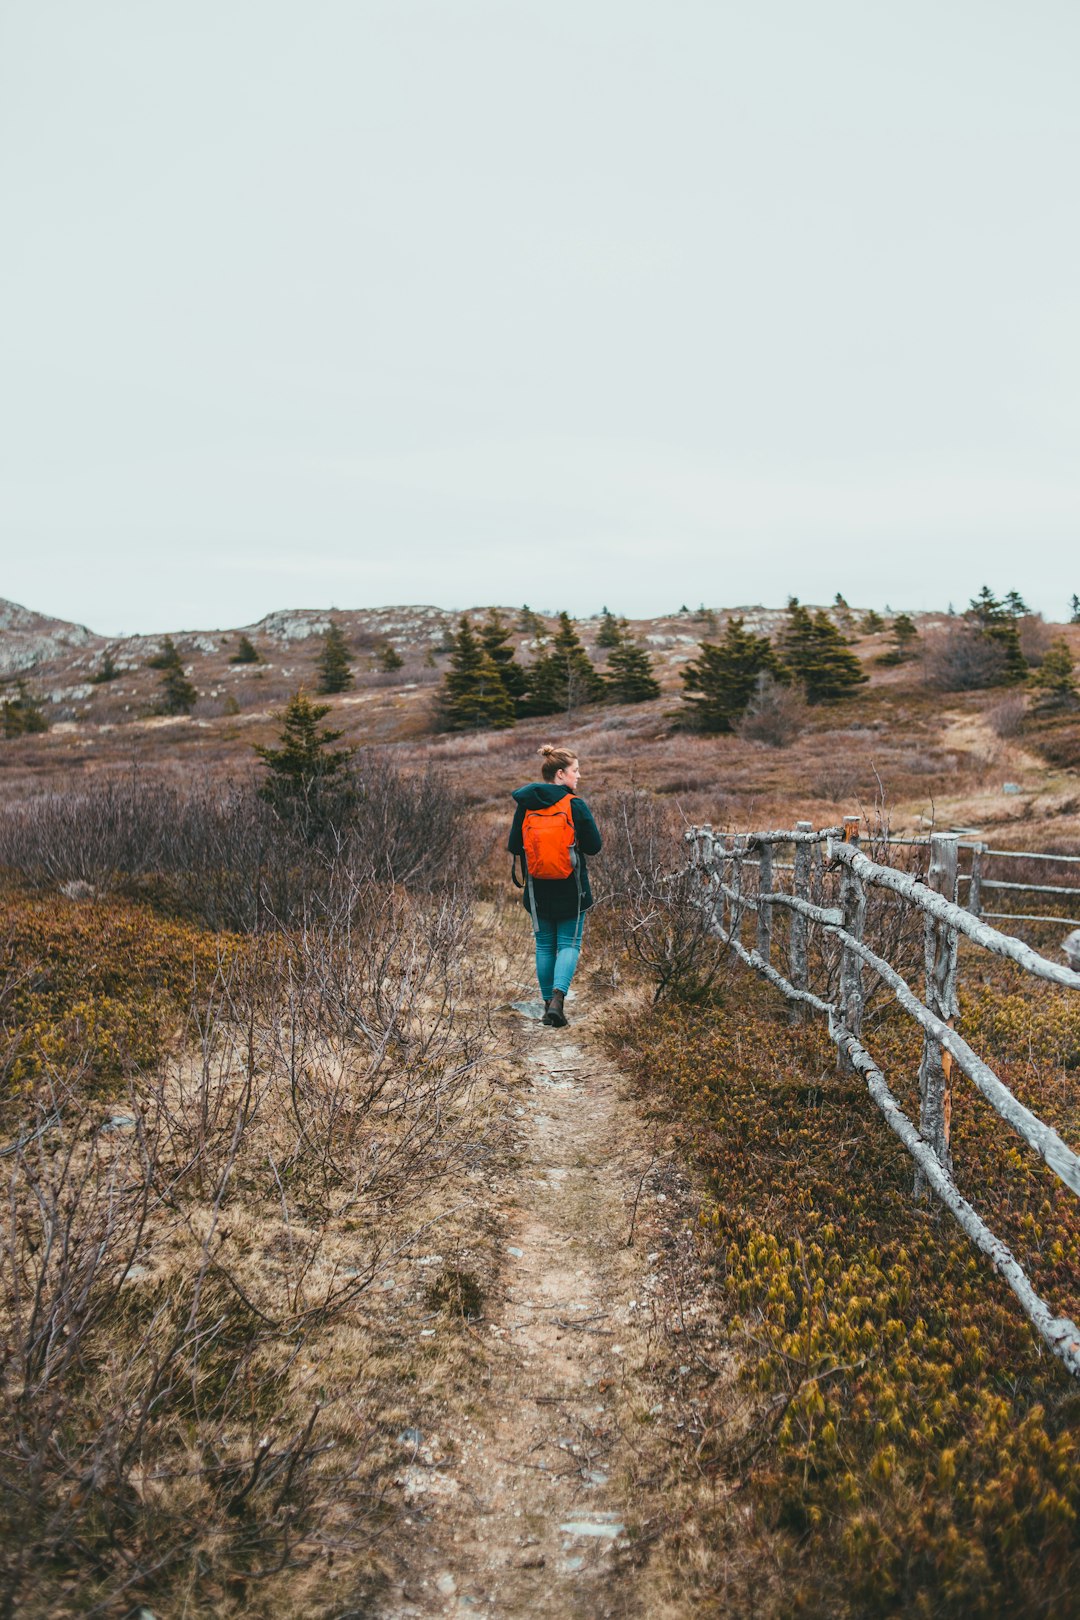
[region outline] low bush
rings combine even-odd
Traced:
[[[930,685],[944,691],[963,691],[978,690],[1002,684],[1006,677],[1008,657],[1000,642],[983,633],[976,624],[962,622],[953,627],[927,636],[925,666],[927,679]]]
[[[676,1141],[696,1158],[709,1189],[700,1227],[732,1315],[732,1344],[742,1355],[749,1416],[733,1421],[726,1389],[698,1418],[706,1434],[697,1463],[743,1487],[763,1525],[788,1539],[789,1578],[800,1594],[798,1612],[812,1615],[989,1617],[1071,1612],[1080,1571],[1076,1526],[1080,1507],[1080,1398],[1066,1372],[1046,1353],[1004,1285],[943,1212],[912,1198],[912,1165],[857,1079],[837,1073],[833,1046],[819,1024],[789,1027],[787,1006],[760,980],[741,972],[720,1016],[681,1006],[627,1019],[612,1035],[613,1046]],[[1072,1199],[968,1087],[957,1085],[953,1140],[959,1178],[1058,1311],[1076,1316],[1080,1310],[1080,1227]],[[1059,1127],[1076,1115],[1076,1011],[1024,997],[1005,1000],[993,975],[964,998],[965,1036],[1001,1054],[999,1073],[1032,1105]],[[917,1065],[918,1042],[895,1021],[883,1020],[870,1042],[889,1075],[911,1075]]]
[[[358,1310],[401,1250],[416,1242],[450,1177],[484,1151],[484,1124],[472,1099],[487,1043],[486,1020],[468,994],[469,906],[457,896],[417,896],[374,883],[342,890],[333,908],[301,930],[230,945],[129,906],[19,906],[0,978],[0,1014],[38,1059],[10,1091],[0,1207],[0,1612],[34,1620],[61,1615],[339,1613],[339,1569],[364,1611],[365,1555],[390,1512],[382,1496],[398,1460],[385,1435],[385,1408],[372,1402],[372,1339]],[[127,1021],[125,1039],[146,1040],[111,1086],[123,1110],[107,1112],[87,1081],[85,1036],[66,1040],[74,996]],[[476,1281],[461,1276],[442,1302],[461,1317],[475,1311]],[[50,1052],[42,1007],[65,1035]]]
[[[254,931],[290,924],[330,901],[336,887],[373,877],[427,891],[462,883],[471,868],[468,826],[447,783],[433,770],[407,776],[372,751],[355,760],[356,790],[336,823],[321,824],[316,837],[282,816],[258,794],[256,781],[198,785],[184,790],[139,774],[13,802],[0,815],[0,865],[40,891],[77,883],[100,895],[114,894],[144,900],[163,911],[215,929]]]

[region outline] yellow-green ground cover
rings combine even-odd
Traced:
[[[835,1051],[820,1024],[790,1025],[786,1002],[752,975],[739,972],[709,1006],[668,1005],[622,1018],[609,1037],[622,1066],[637,1078],[648,1108],[702,1171],[708,1191],[700,1232],[718,1287],[728,1304],[747,1406],[736,1419],[719,1380],[709,1438],[696,1459],[723,1490],[741,1489],[763,1532],[782,1533],[781,1611],[796,1614],[990,1616],[1074,1613],[1080,1576],[1080,1390],[1030,1330],[1012,1295],[943,1210],[912,1197],[912,1165],[857,1078],[837,1073]],[[953,1138],[958,1183],[1014,1251],[1046,1298],[1062,1314],[1080,1315],[1080,1222],[1073,1199],[961,1078],[956,1091]],[[1080,1082],[1080,1003],[1059,991],[1010,989],[996,967],[964,995],[961,1028],[1023,1099],[1074,1140]],[[909,1111],[917,1114],[918,1040],[888,1012],[867,1039]]]

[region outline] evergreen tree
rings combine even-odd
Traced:
[[[1065,638],[1061,637],[1055,640],[1048,649],[1039,668],[1030,676],[1030,683],[1041,695],[1036,706],[1042,710],[1076,707],[1079,696],[1077,688],[1074,661]]]
[[[842,593],[838,591],[834,599],[834,610],[841,625],[846,629],[852,629],[854,625],[854,620],[848,603]]]
[[[241,634],[236,652],[229,658],[229,663],[233,665],[245,665],[256,664],[262,661],[260,653],[254,644],[246,634]]]
[[[783,672],[769,638],[748,632],[741,617],[732,617],[726,624],[722,640],[717,643],[702,642],[698,656],[681,671],[681,678],[686,689],[683,694],[692,726],[707,731],[729,732],[745,711],[755,691],[758,677],[763,671],[783,678]]]
[[[786,665],[805,688],[807,699],[811,704],[840,698],[867,681],[857,657],[849,650],[841,633],[822,609],[811,615],[808,609],[793,601],[788,610],[788,623],[782,637],[782,655]]]
[[[901,613],[896,616],[892,628],[893,639],[902,657],[906,657],[910,655],[915,643],[919,638],[919,632],[911,616],[906,613]]]
[[[1071,599],[1070,606],[1071,614],[1070,623],[1075,624],[1080,624],[1080,596],[1074,593]]]
[[[885,621],[875,610],[870,609],[863,616],[861,627],[863,634],[872,634],[880,632],[884,627]]]
[[[914,656],[915,644],[919,639],[919,633],[910,615],[901,612],[895,617],[892,628],[893,647],[879,659],[880,664],[896,666]]]
[[[527,692],[522,704],[522,712],[535,715],[565,713],[569,716],[578,706],[601,700],[605,694],[604,678],[594,668],[567,612],[559,613],[559,628],[541,655],[527,670]]]
[[[149,667],[162,671],[159,689],[161,695],[160,712],[169,715],[177,715],[190,712],[197,701],[198,694],[195,687],[186,676],[180,654],[170,636],[165,636],[159,653],[147,661]]]
[[[330,705],[313,703],[302,688],[293,695],[281,717],[280,747],[274,748],[257,745],[254,750],[267,767],[267,774],[258,791],[282,818],[299,827],[306,836],[313,836],[342,821],[356,796],[349,769],[353,750],[333,748],[343,733],[320,727],[319,722],[332,710]]]
[[[31,692],[23,678],[16,681],[14,696],[6,696],[0,703],[0,723],[5,739],[44,732],[48,729],[48,722],[39,701]]]
[[[546,628],[542,619],[525,603],[518,614],[517,627],[518,631],[535,639],[544,636]]]
[[[179,653],[171,637],[167,634],[163,639],[160,651],[146,660],[147,667],[162,671],[173,669],[182,668],[182,661]]]
[[[1000,646],[1005,655],[1003,682],[1007,684],[1017,684],[1025,681],[1029,673],[1029,667],[1022,649],[1018,622],[1011,618],[988,633],[989,637]]]
[[[1008,617],[1004,604],[995,597],[987,585],[984,585],[976,597],[972,598],[965,616],[972,620],[982,629],[986,631],[1003,622]]]
[[[653,700],[660,696],[660,687],[653,673],[652,661],[646,649],[629,637],[623,637],[610,652],[607,665],[608,693],[615,702],[633,703]]]
[[[160,683],[161,701],[161,712],[170,715],[189,713],[197,701],[198,695],[195,687],[186,676],[182,665],[178,662],[175,666],[171,666],[164,670]]]
[[[320,694],[337,694],[347,690],[354,684],[351,669],[352,660],[344,634],[339,626],[332,623],[325,634],[323,650],[316,662],[316,668],[319,673],[317,689]]]
[[[994,684],[1014,684],[1027,680],[1028,668],[1020,643],[1019,618],[1028,611],[1021,597],[1014,591],[1010,592],[1004,601],[999,601],[985,584],[976,597],[971,599],[965,618],[984,637],[998,648],[1002,656],[999,673]]]
[[[111,648],[106,648],[102,656],[101,664],[89,677],[90,684],[106,684],[118,678],[120,673],[115,663]]]
[[[522,698],[526,690],[527,678],[524,668],[516,661],[515,649],[511,641],[511,633],[497,609],[491,609],[480,629],[479,638],[481,645],[494,664],[508,694],[515,703]]]
[[[393,673],[404,667],[404,659],[390,641],[386,641],[378,651],[377,656],[378,662],[382,672]]]
[[[467,618],[462,616],[448,670],[444,678],[440,698],[441,721],[448,730],[504,728],[514,724],[514,703],[504,683],[499,668],[474,632]]]
[[[620,646],[626,627],[625,622],[619,619],[604,606],[601,617],[601,623],[597,633],[596,644],[600,648],[610,649]]]

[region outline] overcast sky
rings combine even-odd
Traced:
[[[1080,9],[1075,0],[648,0],[2,0],[0,7],[0,594],[105,632],[242,624],[280,606],[512,603],[649,616],[681,605],[830,600],[838,589],[859,606],[961,607],[984,581],[1060,618],[1080,581]]]

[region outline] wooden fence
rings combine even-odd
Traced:
[[[991,876],[1004,863],[1005,872],[1009,871],[1009,863],[1032,862],[1061,866],[1075,870],[1080,879],[1080,856],[1072,855],[1000,850],[979,839],[957,834],[958,856],[968,855],[968,871],[957,865],[958,899],[961,888],[966,888],[965,908],[977,916],[992,920],[1050,923],[1080,926],[1080,885],[1041,884],[1018,882],[1005,877]],[[988,911],[984,907],[987,892],[1044,895],[1071,900],[1075,914],[1071,917],[1036,915],[1025,913]],[[889,838],[884,841],[888,846],[911,848],[931,846],[933,834],[922,838],[907,839]]]
[[[858,816],[838,827],[816,830],[806,821],[791,829],[729,836],[716,834],[709,825],[690,828],[686,835],[705,886],[703,901],[711,910],[713,929],[742,961],[780,990],[797,1007],[824,1015],[843,1064],[864,1077],[873,1100],[916,1163],[915,1193],[924,1198],[931,1189],[1010,1286],[1041,1338],[1074,1376],[1080,1377],[1080,1330],[1070,1318],[1057,1316],[1037,1293],[1017,1260],[959,1191],[953,1179],[950,1137],[954,1072],[959,1069],[1064,1184],[1080,1197],[1080,1158],[1055,1131],[1020,1102],[956,1031],[959,936],[1014,963],[1030,976],[1080,991],[1080,975],[994,927],[976,909],[988,884],[977,865],[968,875],[968,906],[957,904],[959,836],[935,833],[929,837],[927,881],[870,858],[860,847]],[[918,1127],[904,1112],[862,1038],[868,968],[923,1031]],[[923,921],[925,997],[921,1001],[897,969],[865,943],[868,900],[879,891],[895,897],[891,905],[914,907]],[[839,970],[832,1000],[816,993],[809,985],[809,930],[816,929],[839,942]],[[773,917],[777,907],[789,913],[786,972],[774,963]],[[742,940],[744,917],[756,919],[752,947]],[[786,846],[793,850],[793,860],[777,862],[776,851]],[[790,891],[778,887],[779,871],[792,874]]]

